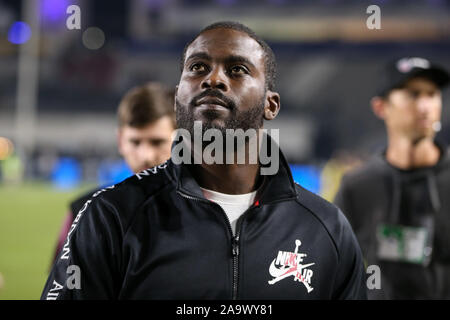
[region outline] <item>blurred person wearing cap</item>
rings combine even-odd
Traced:
[[[174,91],[157,82],[150,82],[143,85],[132,88],[126,93],[119,104],[117,115],[118,121],[117,140],[118,150],[121,155],[132,172],[137,173],[162,163],[170,158],[171,151],[172,135],[176,127],[175,121],[174,104]],[[69,211],[63,223],[58,239],[53,261],[63,246],[70,228],[76,216],[86,202],[98,189],[91,191],[77,199],[71,202]]]
[[[381,288],[370,289],[368,293],[369,299],[450,299],[450,201],[446,195],[450,193],[450,154],[445,144],[436,138],[436,133],[441,129],[442,89],[449,83],[449,74],[442,68],[423,58],[417,57],[405,57],[390,63],[381,78],[382,83],[376,96],[371,99],[371,106],[375,115],[384,121],[387,133],[387,148],[363,166],[345,175],[334,202],[342,209],[351,223],[362,249],[367,265],[379,265],[381,273]]]

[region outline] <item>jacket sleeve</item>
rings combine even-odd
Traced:
[[[64,219],[63,223],[58,236],[56,248],[54,253],[53,258],[51,265],[53,265],[56,261],[58,257],[58,254],[64,245],[68,233],[73,222],[73,214],[70,210]]]
[[[42,300],[99,299],[113,299],[117,297],[119,280],[121,241],[120,224],[117,218],[117,212],[111,204],[107,203],[101,198],[91,198],[84,205],[74,220],[69,230],[67,237],[52,269],[41,296]]]
[[[333,299],[348,299],[367,300],[367,284],[366,286],[367,276],[365,270],[363,259],[360,247],[349,223],[343,214],[339,211],[339,216],[341,232],[339,232],[340,236],[337,243],[339,252],[339,261],[334,288]]]

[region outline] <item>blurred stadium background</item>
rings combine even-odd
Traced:
[[[0,299],[35,299],[39,297],[48,273],[58,231],[70,200],[91,187],[115,183],[130,173],[116,151],[115,114],[120,97],[131,87],[149,80],[160,81],[172,86],[176,85],[180,74],[179,63],[183,47],[202,27],[219,20],[235,20],[248,25],[269,42],[277,57],[278,71],[277,90],[281,93],[282,108],[280,116],[267,126],[280,129],[281,145],[293,169],[296,181],[331,200],[343,172],[384,146],[385,138],[382,123],[371,114],[369,100],[376,90],[378,72],[385,62],[399,56],[424,56],[450,69],[450,0],[249,0],[22,0],[0,0]],[[81,30],[68,30],[66,8],[74,3],[81,8]],[[366,25],[368,6],[373,4],[381,7],[381,30],[369,30]],[[440,137],[448,142],[450,138],[450,115],[447,109],[449,94],[448,89],[444,94],[444,109]]]

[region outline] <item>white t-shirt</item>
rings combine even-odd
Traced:
[[[253,204],[257,191],[254,191],[250,193],[244,194],[233,195],[221,193],[207,189],[201,188],[205,198],[218,204],[222,207],[228,217],[232,227],[233,235],[236,233],[236,227],[237,221],[242,214]]]

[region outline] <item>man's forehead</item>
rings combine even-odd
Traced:
[[[241,56],[253,61],[256,62],[264,58],[264,51],[258,42],[245,33],[237,30],[221,28],[209,30],[202,33],[191,43],[186,52],[186,59],[187,59],[194,54],[201,53],[205,53],[214,58],[225,58],[228,56]]]
[[[172,120],[167,116],[165,116],[157,120],[147,124],[143,126],[136,127],[128,125],[125,125],[119,128],[119,130],[129,135],[137,135],[135,136],[142,135],[155,134],[164,133],[164,131],[173,130]]]
[[[404,88],[415,88],[432,89],[439,90],[438,86],[433,80],[426,77],[421,76],[417,76],[410,79],[405,83]]]

